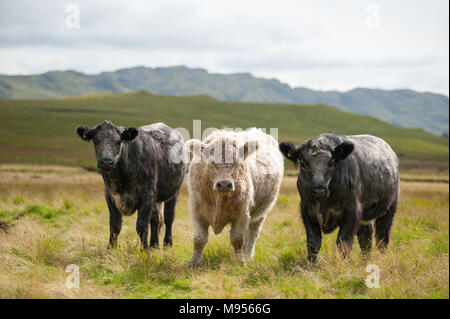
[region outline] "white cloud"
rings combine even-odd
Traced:
[[[52,1],[18,1],[0,3],[0,73],[13,74],[38,73],[56,69],[71,69],[91,73],[139,65],[153,66],[185,65],[191,67],[201,67],[213,72],[250,72],[254,75],[278,79],[291,85],[324,90],[347,90],[355,87],[406,88],[448,94],[449,81],[448,2],[444,0],[422,1],[360,1],[356,0],[328,1],[218,1],[103,1],[73,0],[80,8],[80,29],[67,29],[64,23],[66,17],[65,6],[70,2]],[[375,26],[371,25],[373,8],[379,10]]]

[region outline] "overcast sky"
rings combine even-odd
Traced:
[[[53,70],[75,70],[87,73],[96,73],[134,66],[147,66],[151,67],[181,65],[204,68],[211,72],[219,73],[251,72],[255,76],[278,79],[294,87],[300,86],[323,90],[347,90],[357,87],[392,89],[405,88],[449,94],[449,4],[448,0],[392,1],[337,0],[305,1],[294,0],[220,1],[175,0],[119,1],[1,0],[0,5],[0,74],[33,74]],[[66,6],[71,3],[79,7],[79,28],[77,28],[76,9]]]

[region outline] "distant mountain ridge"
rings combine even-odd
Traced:
[[[169,95],[209,95],[217,99],[227,101],[278,103],[311,104],[321,103],[334,106],[345,111],[372,116],[402,127],[421,128],[439,136],[449,128],[449,98],[443,95],[431,93],[422,93],[411,90],[388,90],[357,88],[346,92],[330,91],[317,91],[300,87],[294,88],[275,79],[257,78],[248,73],[224,74],[212,74],[203,69],[194,69],[181,66],[156,68],[140,67],[130,68],[90,75],[74,71],[53,71],[37,75],[14,76],[0,75],[0,99],[50,99],[97,92],[130,92],[145,90],[151,93]]]

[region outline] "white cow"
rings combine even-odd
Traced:
[[[245,264],[245,256],[253,259],[255,243],[267,214],[275,204],[279,191],[283,175],[284,166],[283,157],[279,150],[278,143],[274,138],[258,129],[254,128],[250,130],[236,133],[228,130],[217,130],[211,134],[202,142],[198,140],[189,140],[184,145],[193,155],[188,174],[187,180],[190,199],[190,209],[194,226],[194,253],[190,263],[190,267],[196,267],[200,264],[203,251],[208,239],[208,230],[210,225],[216,235],[220,233],[227,224],[231,224],[230,239],[237,260]]]

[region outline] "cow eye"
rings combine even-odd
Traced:
[[[333,168],[335,163],[334,162],[333,160],[332,160],[328,162],[328,166],[329,168]]]

